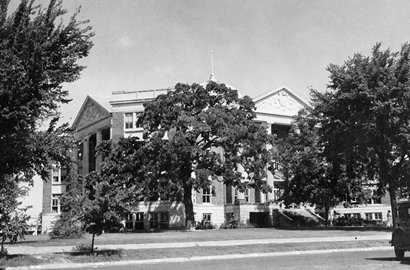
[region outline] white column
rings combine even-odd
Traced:
[[[267,197],[268,201],[276,199],[274,197],[274,181],[272,173],[268,171],[267,174],[267,184],[271,187],[272,191],[272,192],[267,193]]]
[[[96,170],[100,170],[101,169],[102,159],[102,155],[100,154],[99,153],[96,157]],[[100,145],[102,141],[102,131],[100,130],[98,130],[96,134],[96,146]]]

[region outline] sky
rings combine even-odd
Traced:
[[[88,57],[79,62],[86,67],[78,81],[64,85],[73,100],[70,104],[61,107],[63,119],[72,123],[87,95],[110,97],[113,91],[154,89],[172,87],[178,82],[191,83],[208,81],[211,70],[210,50],[214,51],[214,72],[217,80],[233,86],[243,95],[255,97],[284,85],[306,100],[309,100],[309,87],[325,92],[328,81],[327,66],[331,63],[340,65],[355,53],[369,54],[376,42],[382,42],[382,48],[398,51],[403,43],[410,41],[410,0],[400,0],[287,0],[154,0],[64,0],[63,5],[71,15],[81,5],[80,20],[88,19],[95,33],[94,45]],[[20,0],[11,0],[11,11]],[[38,0],[37,3],[49,3],[45,0]]]

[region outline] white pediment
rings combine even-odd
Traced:
[[[89,125],[98,121],[110,115],[110,114],[103,106],[99,104],[93,99],[89,97],[87,97],[76,118],[74,122],[73,127],[76,129]]]
[[[286,88],[282,88],[282,89],[272,92],[256,100],[255,101],[256,108],[256,112],[268,114],[281,115],[290,116],[294,116],[298,114],[298,111],[308,106],[304,101],[297,97]]]

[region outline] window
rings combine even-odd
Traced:
[[[137,113],[133,112],[135,113],[125,113],[124,116],[125,129],[133,129],[142,127],[137,123],[138,118],[141,117],[142,113]]]
[[[58,175],[53,175],[53,183],[59,183],[60,181],[60,179]]]
[[[125,125],[125,129],[132,129],[133,127],[133,113],[125,113],[124,119]]]
[[[211,223],[211,213],[204,213],[203,216],[203,222],[206,223]]]
[[[245,203],[246,202],[250,202],[249,189],[245,189],[244,194]]]
[[[169,227],[169,212],[160,212],[158,213],[159,215],[159,225],[161,229],[168,229]]]
[[[144,213],[142,212],[134,212],[129,214],[126,223],[126,228],[130,230],[143,230],[144,228]]]
[[[203,201],[202,199],[203,203],[211,203],[211,190],[209,186],[208,188],[204,188],[202,192],[203,196],[202,195]]]
[[[59,183],[60,181],[60,167],[56,165],[53,165],[52,168],[52,182],[55,183]]]
[[[360,213],[356,213],[352,214],[353,216],[353,218],[358,219],[362,218],[361,217]]]
[[[155,229],[168,229],[169,227],[169,212],[150,212],[149,214],[149,218],[150,228]]]
[[[382,220],[382,213],[380,212],[376,213],[374,213],[374,219],[377,220]]]
[[[365,216],[366,220],[372,220],[372,213],[365,213]]]
[[[61,194],[53,194],[52,197],[52,213],[60,213],[61,209],[60,208],[60,202]]]
[[[136,128],[140,128],[143,126],[141,125],[138,123],[137,124],[138,119],[142,116],[142,113],[134,113],[135,125]]]

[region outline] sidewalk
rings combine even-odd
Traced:
[[[279,244],[294,243],[307,243],[330,242],[362,241],[383,240],[391,240],[391,233],[386,233],[386,234],[359,236],[326,237],[304,238],[293,238],[271,239],[258,239],[236,240],[209,241],[162,243],[127,244],[115,245],[95,245],[99,250],[110,249],[123,249],[127,250],[150,249],[178,248],[195,247],[205,247],[228,246],[251,245]],[[74,246],[57,246],[35,247],[27,245],[23,246],[21,245],[17,246],[7,245],[6,247],[10,255],[15,254],[35,255],[36,254],[53,253],[72,252]]]
[[[117,266],[129,266],[133,265],[138,266],[145,265],[163,263],[161,264],[168,263],[188,262],[197,261],[224,260],[251,258],[273,257],[280,256],[286,256],[323,254],[343,252],[379,251],[391,250],[391,247],[376,247],[372,248],[361,248],[339,249],[317,250],[277,252],[265,253],[234,254],[225,255],[203,256],[184,257],[156,259],[140,260],[117,261],[107,262],[74,263],[61,264],[47,264],[31,266],[13,267],[6,267],[5,270],[21,270],[44,269],[65,269],[88,268],[92,268],[107,267],[114,268]]]

